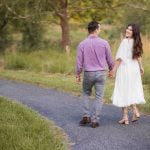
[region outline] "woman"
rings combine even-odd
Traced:
[[[122,119],[118,122],[121,124],[125,124],[127,125],[129,124],[128,113],[128,106],[132,107],[133,116],[132,118],[132,122],[137,121],[140,117],[139,111],[138,110],[136,104],[140,104],[145,103],[141,78],[141,74],[144,74],[144,70],[142,66],[141,58],[143,53],[142,44],[140,34],[140,30],[137,24],[129,24],[126,29],[125,36],[125,37],[122,41],[116,55],[116,59],[115,64],[113,69],[110,73],[111,76],[115,76],[116,73],[116,76],[115,85],[112,97],[111,98],[113,102],[113,104],[119,107],[122,107],[123,115]]]

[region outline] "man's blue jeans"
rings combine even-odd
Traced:
[[[103,102],[104,88],[106,77],[106,71],[86,71],[84,72],[83,85],[83,114],[84,112],[83,116],[86,117],[84,116],[88,117],[92,117],[92,122],[97,122],[99,121],[100,113],[102,108]],[[90,112],[89,101],[89,96],[90,96],[92,91],[92,87],[96,88],[95,89],[95,100],[93,101],[93,105],[92,116]]]

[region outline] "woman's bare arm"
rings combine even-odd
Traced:
[[[144,73],[144,69],[142,63],[142,57],[138,57],[137,59],[140,69],[142,76]]]

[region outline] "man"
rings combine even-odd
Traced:
[[[90,123],[91,123],[92,128],[95,128],[99,126],[99,118],[101,110],[103,104],[104,86],[106,78],[106,74],[107,66],[109,67],[109,70],[112,70],[114,63],[112,57],[111,50],[108,42],[98,37],[98,35],[100,32],[100,25],[97,21],[93,21],[88,24],[88,28],[89,36],[78,45],[78,48],[76,62],[76,79],[78,83],[82,80],[80,80],[80,75],[83,69],[84,70],[83,87],[83,116],[81,122],[80,120],[80,125],[86,125]],[[93,85],[95,89],[95,101],[93,101],[94,105],[94,108],[92,116],[90,112],[89,101],[89,97],[91,94],[92,89]]]

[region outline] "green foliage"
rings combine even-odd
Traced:
[[[12,38],[9,34],[9,33],[8,29],[2,29],[4,30],[0,30],[0,52],[4,52],[5,49],[10,46],[11,41],[12,43]]]
[[[45,44],[43,39],[44,29],[43,24],[44,26],[46,25],[41,22],[50,23],[57,23],[57,25],[62,18],[63,20],[62,16],[67,15],[67,19],[78,20],[76,21],[82,20],[82,22],[88,21],[92,19],[101,20],[102,20],[110,15],[107,14],[111,14],[112,10],[111,7],[115,2],[115,0],[111,1],[109,0],[105,1],[101,0],[87,1],[89,0],[77,1],[72,0],[62,1],[60,0],[56,1],[52,0],[52,1],[45,0],[41,1],[31,0],[21,0],[23,1],[15,0],[13,1],[9,0],[5,0],[7,1],[2,0],[0,3],[0,18],[1,16],[0,25],[0,33],[4,28],[8,28],[8,26],[11,26],[12,30],[3,34],[4,36],[0,35],[1,39],[7,39],[7,35],[12,35],[16,33],[16,32],[20,32],[22,35],[21,43],[23,48],[22,49],[30,51],[30,50],[39,48],[39,49],[43,48]],[[5,40],[1,40],[1,45],[5,45],[6,41]],[[66,14],[64,13],[63,9],[66,9]],[[16,39],[12,39],[12,41],[14,40]]]
[[[121,0],[117,0],[124,4],[119,7],[115,9],[116,13],[114,17],[113,15],[113,23],[115,28],[117,27],[121,33],[122,32],[123,32],[126,27],[129,23],[135,23],[140,25],[141,27],[142,34],[149,35],[150,31],[150,20],[149,16],[150,10],[150,1],[148,0],[127,0],[125,1]]]
[[[41,25],[34,23],[27,23],[29,22],[23,24],[25,25],[21,28],[23,28],[22,31],[23,36],[22,40],[21,49],[28,51],[32,50],[36,50],[37,48],[39,49],[43,49],[44,47],[44,45],[42,44],[44,44],[42,40],[43,40],[43,35],[44,31]]]
[[[139,1],[131,0],[97,0],[92,1],[86,0],[79,1],[71,0],[64,1],[60,0],[45,0],[41,1],[31,0],[1,0],[0,3],[0,50],[3,51],[7,48],[11,47],[14,42],[21,44],[15,48],[19,48],[18,47],[27,51],[35,50],[39,49],[43,49],[47,46],[56,45],[61,42],[61,29],[59,32],[57,39],[53,39],[48,44],[48,41],[44,39],[45,30],[50,24],[54,23],[60,25],[60,21],[63,15],[66,15],[71,24],[73,21],[78,26],[80,21],[82,25],[92,20],[96,20],[101,22],[104,24],[114,25],[113,26],[110,31],[106,29],[106,34],[108,34],[108,39],[113,39],[120,36],[120,34],[126,26],[127,24],[132,22],[140,24],[142,29],[142,33],[149,35],[150,31],[150,19],[148,15],[150,11],[150,0],[137,0]],[[17,33],[21,34],[21,38],[17,42],[13,35]],[[66,14],[64,13],[63,8],[67,9],[66,10]],[[71,34],[71,44],[73,39]],[[51,25],[51,31],[54,29]]]
[[[0,42],[1,46],[0,49],[4,51],[8,44],[11,45],[11,43],[15,41],[17,39],[13,39],[13,34],[20,33],[22,33],[23,38],[19,40],[22,40],[22,45],[24,48],[25,49],[31,49],[29,50],[36,49],[37,47],[41,48],[43,45],[42,46],[43,40],[43,36],[44,32],[42,24],[40,23],[44,18],[44,16],[40,15],[39,3],[35,0],[21,0],[23,1],[15,0],[14,1],[8,0],[4,0],[0,1]],[[11,41],[9,40],[10,38],[11,40]]]

